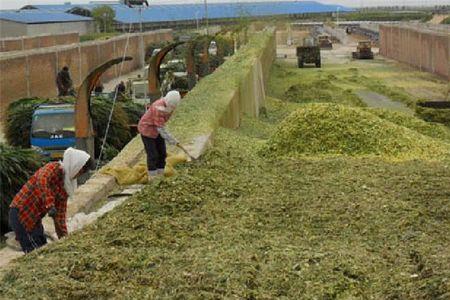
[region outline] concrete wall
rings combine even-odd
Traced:
[[[337,28],[333,28],[329,26],[325,25],[324,26],[324,31],[331,36],[332,36],[338,39],[341,43],[346,44],[348,43],[348,37],[345,31],[345,29],[336,27]]]
[[[84,21],[80,22],[73,22],[57,23],[35,24],[31,24],[27,25],[27,35],[32,36],[45,33],[46,34],[56,34],[73,32],[77,32],[81,35],[90,33],[95,32],[95,25],[93,21]]]
[[[78,32],[80,35],[95,32],[95,25],[93,21],[66,22],[62,23],[55,23],[33,24],[27,24],[16,22],[9,21],[5,20],[0,20],[0,38],[14,37],[29,36],[41,35],[43,34],[48,35],[66,33],[74,32]]]
[[[250,38],[249,42],[238,50],[233,56],[211,74],[200,81],[188,94],[177,109],[174,116],[169,122],[167,126],[181,141],[195,157],[199,156],[210,143],[218,126],[223,126],[229,128],[236,128],[240,126],[242,116],[258,117],[265,105],[266,93],[266,84],[269,78],[270,70],[276,54],[276,41],[274,29],[271,28],[259,33],[249,34]]]
[[[0,52],[19,51],[35,49],[46,47],[79,43],[79,32],[71,32],[67,33],[52,35],[23,36],[16,38],[8,38],[0,40]]]
[[[0,20],[0,38],[10,37],[14,37],[23,36],[27,35],[27,31],[26,24],[8,21],[6,20]]]
[[[394,59],[418,68],[418,69],[439,75],[443,77],[450,78],[450,33],[443,31],[435,31],[431,29],[424,29],[409,27],[380,25],[380,54],[389,58]]]
[[[132,34],[127,45],[127,36],[121,36],[104,41],[96,41],[75,44],[53,48],[5,53],[0,58],[0,116],[10,103],[24,97],[57,97],[56,75],[63,66],[68,65],[75,87],[78,87],[91,70],[109,59],[123,56],[126,48],[126,55],[134,57],[133,61],[124,63],[121,75],[141,67],[140,63],[139,34]],[[160,30],[144,33],[144,47],[159,41],[172,41],[172,30]],[[109,80],[119,75],[120,65],[105,73],[101,80]]]

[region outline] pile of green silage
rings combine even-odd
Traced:
[[[42,160],[35,151],[28,149],[22,149],[13,147],[0,143],[0,235],[1,235],[9,231],[8,216],[10,203],[14,197],[35,171],[43,164]]]
[[[418,132],[426,136],[427,136],[443,140],[449,142],[450,140],[450,128],[442,124],[430,120],[427,122],[416,117],[405,113],[393,111],[392,110],[375,108],[368,108],[367,111],[381,118],[396,124],[410,129]]]
[[[328,79],[316,79],[309,82],[300,82],[289,87],[285,93],[283,99],[298,103],[336,103],[354,106],[365,106],[364,104],[352,90],[348,89],[343,89],[333,84],[331,79],[327,78]]]
[[[261,152],[266,155],[308,156],[325,155],[375,156],[387,159],[437,159],[449,154],[449,144],[418,133],[418,132],[385,120],[360,108],[331,104],[307,104],[301,106],[280,124],[276,132],[269,140]]]
[[[450,291],[449,251],[450,241],[448,234],[450,227],[448,162],[408,161],[394,164],[375,159],[363,160],[345,157],[330,158],[316,161],[275,157],[267,159],[257,155],[258,148],[272,132],[277,121],[287,114],[292,104],[269,100],[268,115],[260,120],[244,119],[242,128],[236,131],[220,129],[215,137],[216,145],[202,158],[179,170],[179,175],[150,185],[123,205],[91,225],[60,242],[21,258],[5,276],[0,284],[0,298],[15,299],[53,298],[58,299],[124,299],[157,298],[180,299],[190,298],[287,299],[355,299],[362,298],[385,299],[443,299]]]

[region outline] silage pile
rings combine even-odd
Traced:
[[[425,121],[413,115],[401,112],[386,109],[378,108],[368,108],[367,111],[381,118],[396,124],[410,129],[418,132],[426,136],[444,140],[446,141],[450,141],[450,129],[446,126],[442,124],[435,122],[429,121]]]
[[[449,153],[450,146],[443,141],[422,134],[416,131],[381,118],[363,109],[333,104],[307,104],[295,111],[282,122],[261,151],[264,156],[274,156],[278,155],[298,157],[307,156],[341,155],[356,156],[373,156],[391,160],[428,159],[432,160],[441,158]]]
[[[334,103],[355,106],[366,106],[353,91],[348,89],[344,89],[332,83],[331,78],[326,79],[315,79],[309,82],[307,81],[303,81],[290,86],[284,93],[284,99],[297,103]]]

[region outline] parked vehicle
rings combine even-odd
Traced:
[[[52,159],[58,159],[62,158],[64,151],[70,147],[75,147],[76,142],[75,135],[75,128],[74,121],[75,117],[74,113],[74,105],[68,104],[53,104],[51,105],[41,105],[33,112],[30,139],[31,147],[37,150],[41,154]]]
[[[316,43],[314,39],[310,38],[305,38],[303,42],[303,46],[300,46],[296,48],[296,52],[298,65],[299,68],[303,68],[305,64],[315,64],[316,67],[319,68],[321,67],[321,61],[320,48]]]
[[[372,45],[371,46],[371,41],[359,41],[358,43],[357,50],[356,52],[352,52],[352,57],[355,59],[373,59],[374,57],[374,55],[371,49]]]

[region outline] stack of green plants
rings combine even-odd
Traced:
[[[24,98],[11,103],[8,108],[6,112],[6,119],[4,124],[5,130],[5,137],[8,143],[13,146],[26,148],[30,148],[30,135],[32,120],[32,116],[36,106],[43,103],[43,100],[38,98]]]
[[[410,129],[418,132],[426,136],[432,137],[446,141],[450,141],[450,129],[444,125],[430,120],[427,122],[416,117],[410,114],[390,110],[386,109],[374,108],[368,108],[367,111],[381,118],[396,124]]]
[[[145,108],[144,105],[137,103],[134,102],[130,99],[125,100],[127,101],[120,102],[120,105],[127,115],[129,124],[137,124],[142,116],[145,112]]]
[[[360,108],[331,104],[308,104],[302,106],[281,122],[276,132],[262,149],[260,153],[269,155],[273,154],[291,156],[312,156],[335,155],[362,156],[374,156],[390,160],[427,159],[438,159],[449,154],[449,144],[423,135],[418,132],[382,119]]]
[[[315,79],[311,81],[306,81],[295,84],[289,87],[285,93],[283,98],[289,101],[300,103],[335,103],[356,106],[364,106],[363,102],[359,98],[352,90],[347,89],[343,89],[332,83],[332,79],[328,78],[324,79]]]
[[[450,109],[437,109],[425,107],[419,106],[421,105],[416,105],[415,110],[417,116],[424,120],[428,122],[432,122],[444,124],[445,126],[450,127]]]
[[[262,55],[267,47],[271,47],[274,36],[274,34],[271,30],[253,34],[248,43],[238,51],[223,64],[213,73],[199,82],[193,90],[189,93],[176,111],[168,126],[173,129],[174,133],[183,138],[189,140],[199,134],[206,134],[212,132],[218,125],[218,121],[227,109],[232,99],[233,93],[240,87],[244,75],[250,71],[256,59]],[[264,67],[271,64],[271,60],[267,62],[262,62]]]
[[[42,160],[35,151],[28,149],[22,149],[13,147],[0,143],[0,215],[1,219],[0,224],[0,234],[8,231],[8,217],[9,205],[14,196],[28,179],[42,164]]]
[[[417,160],[391,163],[378,159],[358,159],[343,156],[314,160],[275,156],[268,160],[256,154],[261,128],[271,129],[293,107],[301,104],[268,100],[267,117],[249,120],[245,118],[239,130],[217,129],[213,146],[203,157],[179,168],[178,176],[156,181],[92,224],[60,241],[16,260],[0,282],[0,295],[6,299],[271,299],[446,299],[450,291],[449,246],[450,208],[449,204],[448,163]]]

